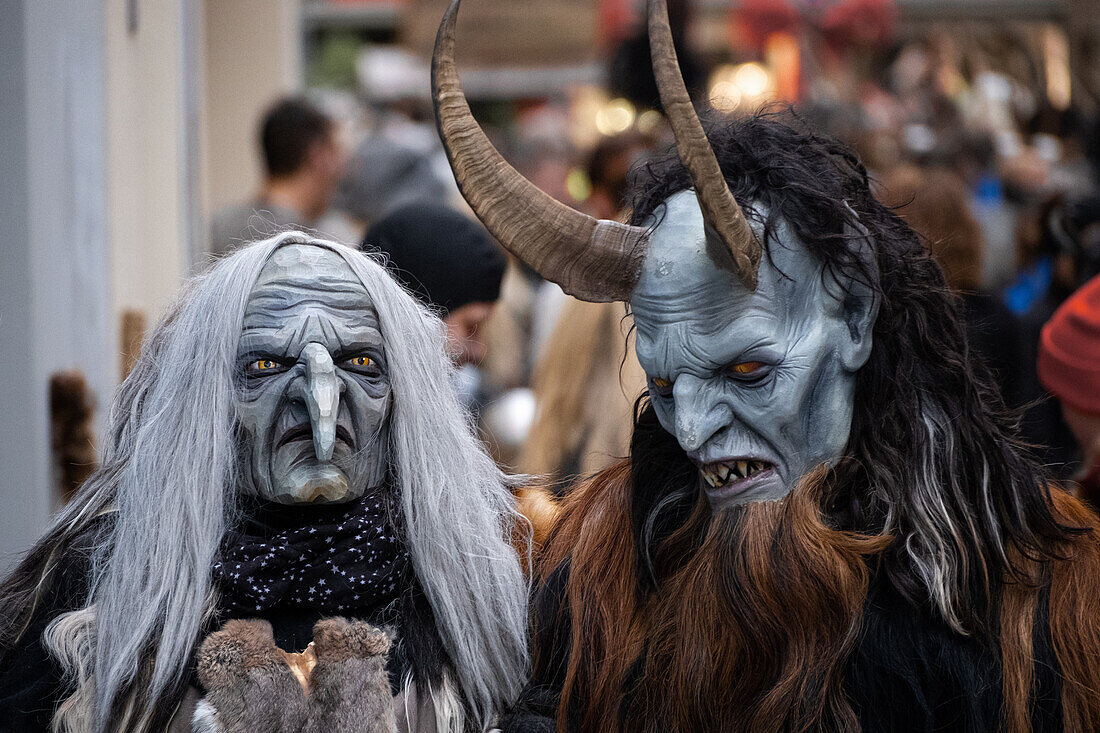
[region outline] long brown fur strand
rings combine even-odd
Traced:
[[[568,558],[571,568],[566,591],[573,643],[558,713],[558,727],[564,730],[571,705],[577,705],[582,730],[605,730],[617,724],[628,730],[855,731],[859,726],[841,688],[844,665],[857,637],[869,576],[865,558],[884,549],[890,539],[837,531],[826,526],[820,507],[824,469],[814,472],[784,501],[750,505],[731,514],[713,514],[702,498],[690,519],[658,548],[655,566],[669,569],[654,593],[641,595],[630,517],[630,465],[623,461],[594,478],[570,496],[541,567],[543,579]],[[632,666],[645,653],[645,669],[638,680],[630,680]]]
[[[1000,634],[1003,667],[1004,733],[1030,733],[1032,729],[1029,704],[1035,694],[1033,629],[1043,587],[1050,587],[1050,631],[1055,653],[1062,673],[1062,705],[1065,731],[1080,732],[1100,730],[1100,628],[1095,619],[1095,599],[1100,596],[1100,520],[1080,501],[1064,491],[1053,489],[1050,494],[1055,516],[1067,526],[1086,529],[1085,533],[1073,534],[1037,559],[1018,553],[1012,558],[1014,571],[1007,578],[1002,592]]]
[[[1100,596],[1100,519],[1079,500],[1062,491],[1051,491],[1056,516],[1066,524],[1087,528],[1090,532],[1068,539],[1064,559],[1053,560],[1050,599],[1051,637],[1063,676],[1062,697],[1065,731],[1100,731],[1100,624],[1097,620],[1097,600]]]
[[[1041,571],[1039,564],[1024,558],[1014,558],[1015,574],[1007,579],[1002,592],[1000,615],[1000,636],[1002,660],[1003,718],[1003,729],[1005,733],[1032,733],[1029,705],[1034,691],[1035,677],[1033,632],[1039,599],[1039,575]]]

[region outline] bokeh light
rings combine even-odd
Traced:
[[[753,62],[738,65],[726,64],[720,65],[712,72],[709,82],[709,96],[711,104],[717,109],[724,112],[733,112],[743,105],[757,104],[774,93],[775,85],[773,76],[764,65]]]
[[[648,136],[655,135],[663,122],[663,115],[656,110],[646,110],[639,115],[636,124],[638,131],[642,134]]]
[[[586,201],[591,194],[592,188],[591,182],[587,174],[583,169],[574,167],[570,170],[566,177],[565,186],[569,195],[574,201],[581,202]]]
[[[617,98],[611,100],[601,107],[596,116],[596,127],[601,134],[609,136],[626,132],[634,123],[636,114],[634,106],[627,99]]]

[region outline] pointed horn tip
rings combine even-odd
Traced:
[[[441,20],[433,47],[433,52],[431,62],[432,86],[435,87],[436,72],[444,45],[453,45],[458,11],[461,0],[450,0]],[[447,60],[453,65],[455,59],[451,58]]]

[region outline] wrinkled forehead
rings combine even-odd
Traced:
[[[343,258],[328,248],[302,244],[294,244],[277,249],[264,266],[251,291],[246,310],[246,322],[253,317],[273,317],[283,315],[299,306],[311,305],[335,312],[353,311],[360,315],[365,309],[373,313],[372,300],[366,288]]]
[[[799,316],[808,308],[820,306],[822,264],[784,223],[780,223],[769,246],[770,257],[763,258],[758,273],[758,288],[753,292],[745,288],[734,273],[718,268],[707,252],[708,245],[702,215],[693,190],[673,194],[665,203],[664,214],[650,236],[648,251],[639,281],[631,298],[632,311],[639,331],[671,323],[716,321],[713,328],[718,329],[739,315],[765,310],[774,317]],[[763,230],[754,223],[753,228],[759,238],[763,239]]]

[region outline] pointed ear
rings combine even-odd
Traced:
[[[861,278],[849,277],[843,282],[845,295],[842,306],[842,317],[847,328],[848,339],[843,340],[837,351],[846,370],[853,372],[862,367],[870,357],[872,346],[872,335],[880,304],[880,297],[876,286],[879,281],[879,272],[869,233],[858,222],[855,227],[848,227],[849,240],[861,265],[861,269],[872,281],[868,283]]]

